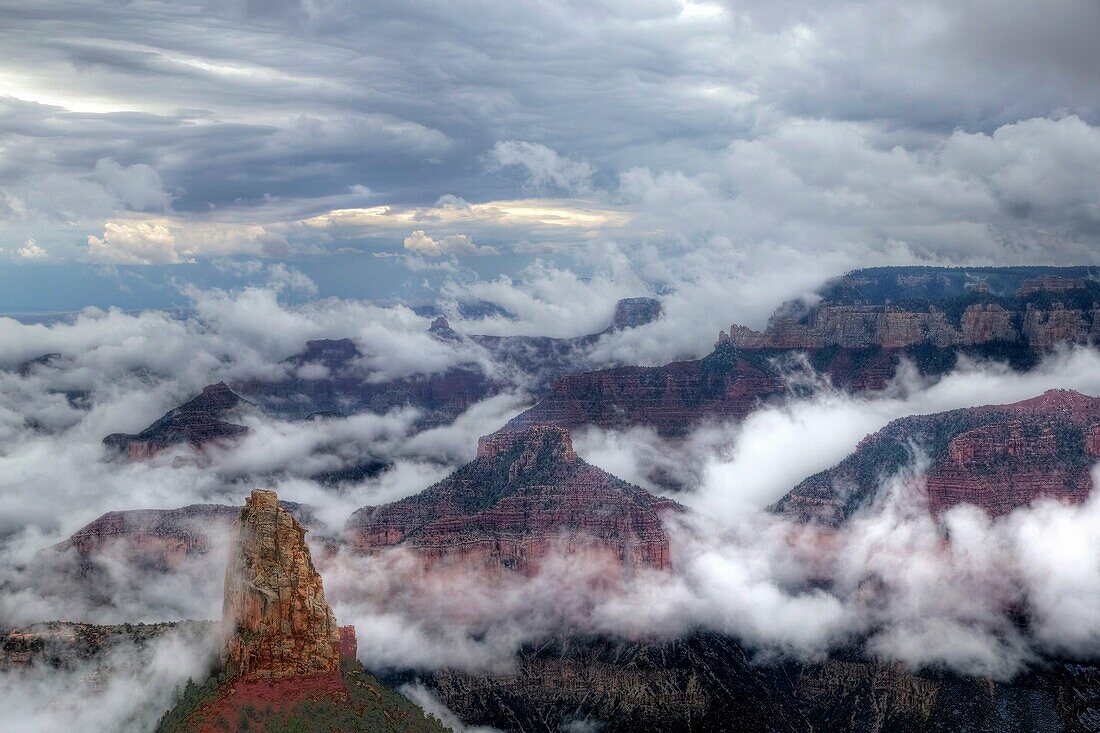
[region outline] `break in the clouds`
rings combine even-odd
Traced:
[[[281,258],[357,250],[396,254],[408,249],[460,262],[462,268],[516,268],[547,252],[584,268],[624,260],[649,282],[660,282],[669,260],[701,248],[748,266],[774,255],[827,257],[840,270],[871,258],[887,262],[1093,262],[1100,247],[1098,88],[1100,52],[1092,37],[1100,9],[1087,2],[892,2],[776,3],[659,0],[514,6],[470,1],[431,6],[381,3],[3,3],[0,33],[0,245],[6,266],[33,261],[93,265],[178,265],[226,256]],[[506,264],[470,254],[512,253]],[[460,266],[434,267],[440,277]]]

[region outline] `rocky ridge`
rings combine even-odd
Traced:
[[[247,427],[230,422],[226,419],[245,404],[244,400],[223,381],[204,388],[199,396],[170,411],[138,434],[115,433],[104,438],[104,444],[119,451],[132,459],[146,458],[175,445],[187,444],[195,448],[216,444],[229,444],[245,436],[250,431]]]
[[[1022,277],[1024,268],[1018,268],[1015,291],[1011,289],[1012,279],[1001,282],[1001,293],[990,291],[988,276],[1006,276],[997,268],[977,268],[960,283],[960,273],[932,268],[881,268],[855,271],[824,286],[821,300],[811,306],[798,303],[785,304],[771,319],[764,333],[736,324],[719,334],[718,344],[728,343],[743,349],[818,349],[829,346],[848,348],[878,347],[892,349],[926,345],[942,348],[1000,343],[1018,343],[1036,350],[1047,350],[1060,343],[1086,343],[1100,339],[1100,282],[1091,272],[1084,276],[1084,267],[1050,271],[1038,268],[1033,277]]]
[[[382,412],[406,405],[415,406],[425,412],[419,426],[424,428],[449,423],[473,403],[494,395],[513,383],[499,378],[475,363],[459,365],[435,374],[379,381],[368,379],[369,373],[363,363],[364,354],[354,341],[346,339],[308,341],[304,351],[283,361],[288,377],[274,381],[251,380],[234,385],[236,389],[274,414],[289,418],[301,418],[318,413],[349,414],[364,410]],[[577,368],[578,360],[606,333],[642,326],[660,316],[660,301],[650,298],[630,298],[618,302],[610,326],[599,333],[573,338],[517,336],[462,335],[453,328],[442,314],[434,318],[427,332],[438,340],[480,348],[498,369],[523,378],[528,389],[537,394],[545,393],[554,378]]]
[[[614,430],[649,426],[668,439],[682,438],[703,422],[739,420],[756,408],[804,388],[800,376],[824,377],[837,387],[854,392],[876,391],[886,387],[904,361],[912,364],[926,377],[936,378],[952,370],[960,357],[1001,361],[1022,372],[1032,368],[1046,351],[1062,344],[1100,342],[1100,273],[1090,268],[968,268],[890,267],[855,271],[829,282],[816,294],[815,305],[795,301],[778,308],[764,333],[736,325],[720,333],[713,352],[700,359],[674,362],[658,367],[623,367],[563,375],[554,382],[547,396],[505,426],[508,431],[536,424],[553,424],[572,429],[589,425]]]
[[[922,479],[908,487],[935,517],[961,503],[976,505],[992,516],[999,516],[1044,497],[1074,504],[1086,501],[1092,489],[1091,469],[1100,456],[1100,399],[1068,390],[1050,390],[1041,396],[1013,404],[960,409],[938,414],[900,418],[863,440],[852,454],[836,466],[806,479],[773,506],[773,510],[801,522],[837,527],[881,497],[884,479],[914,463],[913,445],[926,454],[929,464]]]

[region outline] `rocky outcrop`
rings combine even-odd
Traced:
[[[942,348],[1021,341],[1036,350],[1047,350],[1060,343],[1086,343],[1096,327],[1095,312],[1100,304],[1100,282],[1093,276],[1081,276],[1087,268],[1067,268],[1059,275],[1056,268],[981,268],[965,271],[931,268],[878,268],[870,270],[857,270],[824,286],[819,302],[811,306],[799,303],[787,304],[773,316],[765,333],[735,324],[719,334],[719,342],[747,349],[817,349],[829,346],[848,348],[878,347],[892,349],[924,345]],[[997,291],[990,289],[989,280],[999,283]]]
[[[236,535],[226,568],[222,630],[221,671],[198,686],[189,682],[174,706],[160,718],[157,733],[219,733],[253,730],[292,730],[310,733],[444,733],[447,729],[410,701],[383,686],[358,663],[354,626],[338,626],[324,595],[321,577],[313,566],[303,527],[280,505],[274,492],[254,489],[235,523]]]
[[[927,455],[929,464],[922,478],[908,487],[935,517],[961,502],[977,506],[996,517],[1041,498],[1081,504],[1092,491],[1091,468],[1100,457],[1100,399],[1065,390],[1054,390],[1032,399],[1009,405],[961,409],[932,415],[907,417],[895,421],[862,441],[855,452],[835,467],[809,478],[774,505],[773,510],[802,522],[838,526],[881,496],[884,480],[914,462],[913,446]]]
[[[379,507],[360,508],[346,524],[345,538],[357,551],[375,553],[396,546],[416,552],[429,566],[455,563],[478,571],[535,573],[550,554],[577,555],[608,561],[625,573],[640,568],[670,568],[669,542],[661,521],[662,513],[681,510],[674,502],[654,496],[583,461],[575,454],[567,431],[555,426],[536,426],[517,432],[496,434],[480,440],[477,458],[440,482],[413,497]]]
[[[250,432],[247,427],[229,422],[225,419],[245,403],[224,381],[204,388],[199,396],[167,413],[147,428],[135,435],[119,433],[109,435],[103,440],[104,444],[134,459],[146,458],[173,446],[185,444],[198,448],[216,444],[229,444]]]
[[[338,672],[342,643],[340,629],[325,598],[321,579],[312,562],[303,527],[279,504],[275,492],[254,489],[240,514],[226,570],[223,624],[227,639],[223,654],[223,663],[233,676],[245,679],[281,679]]]
[[[650,323],[657,320],[662,315],[662,308],[660,299],[647,297],[624,298],[617,302],[611,323],[607,330],[608,332],[636,328]]]
[[[1086,279],[1075,277],[1047,276],[1024,279],[1016,293],[1017,298],[1023,298],[1040,293],[1064,293],[1069,291],[1085,289],[1087,285]]]

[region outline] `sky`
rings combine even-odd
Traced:
[[[303,275],[314,285],[297,296],[431,302],[444,287],[497,280],[529,281],[550,266],[587,278],[607,275],[638,290],[683,289],[718,276],[733,284],[779,268],[789,273],[760,312],[832,275],[863,264],[1093,264],[1100,261],[1100,49],[1094,41],[1100,5],[1082,0],[987,2],[683,2],[675,0],[556,2],[61,2],[0,2],[0,312],[26,314],[99,308],[187,308],[186,289],[265,283],[274,264]]]

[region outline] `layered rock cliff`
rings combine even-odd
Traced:
[[[660,367],[625,367],[568,375],[558,380],[548,395],[508,423],[504,431],[516,431],[535,424],[552,424],[571,429],[589,425],[613,429],[627,429],[637,426],[651,427],[665,438],[681,438],[706,421],[740,420],[756,409],[812,385],[819,376],[827,377],[834,385],[856,392],[882,389],[890,382],[904,358],[928,376],[941,375],[954,367],[959,354],[973,351],[923,346],[891,350],[876,347],[857,349],[831,347],[795,354],[783,349],[738,349],[725,342],[703,359],[670,363]]]
[[[565,375],[557,380],[545,397],[510,423],[508,431],[535,424],[554,424],[569,428],[591,425],[607,428],[652,427],[665,438],[680,438],[705,421],[740,419],[760,405],[800,388],[797,371],[807,366],[836,386],[855,392],[880,390],[888,384],[903,361],[913,364],[922,375],[935,378],[952,370],[960,357],[999,360],[1022,372],[1032,368],[1045,351],[1060,344],[1100,342],[1100,271],[1084,268],[965,268],[891,267],[856,271],[828,283],[807,302],[789,302],[777,310],[764,333],[736,325],[721,333],[712,353],[698,360],[674,362],[660,367],[625,367]]]
[[[949,270],[941,268],[878,268],[870,270],[858,270],[826,284],[816,304],[788,303],[773,316],[766,331],[760,332],[735,324],[719,334],[718,342],[748,349],[817,349],[828,346],[851,348],[879,347],[889,349],[926,345],[942,348],[999,343],[1020,343],[1037,350],[1045,350],[1062,343],[1086,343],[1100,337],[1100,281],[1086,268],[976,268],[969,270]]]
[[[112,562],[122,561],[137,569],[167,572],[176,571],[188,557],[206,554],[216,547],[224,546],[240,513],[239,508],[218,504],[194,504],[175,509],[124,510],[107,512],[78,530],[66,540],[54,546],[59,553],[74,550],[85,571],[93,569],[98,562],[108,556]],[[280,502],[280,506],[307,527],[314,521],[312,507],[292,502]]]
[[[204,388],[199,396],[167,413],[138,434],[113,433],[104,439],[104,444],[135,459],[149,457],[169,447],[185,444],[198,448],[213,444],[228,444],[246,435],[250,429],[226,420],[245,403],[224,381]]]
[[[177,570],[187,556],[207,553],[219,537],[227,537],[233,522],[239,513],[235,508],[223,505],[203,505],[199,504],[171,510],[133,510],[108,512],[80,529],[67,540],[55,546],[58,551],[74,550],[83,563],[92,563],[107,554],[143,568],[167,571]]]
[[[341,641],[339,628],[325,597],[321,578],[313,565],[304,529],[279,503],[275,492],[254,489],[240,514],[226,570],[223,622],[227,639],[222,661],[233,675],[246,679],[274,679],[333,673],[339,670]]]
[[[759,659],[732,639],[707,633],[665,642],[635,642],[600,639],[561,639],[521,651],[512,670],[493,675],[444,670],[431,676],[429,683],[442,700],[467,722],[522,733],[562,730],[598,730],[604,733],[633,733],[637,731],[743,733],[800,733],[844,731],[867,733],[909,733],[975,731],[1018,733],[1097,730],[1100,695],[1100,667],[1051,660],[1009,682],[932,670],[920,672],[848,651],[816,664]]]
[[[535,426],[519,432],[497,434],[481,439],[476,459],[418,495],[383,506],[359,509],[347,522],[345,538],[357,550],[371,553],[398,546],[414,551],[429,564],[460,563],[465,567],[496,572],[508,570],[531,574],[537,572],[541,561],[551,554],[580,555],[606,559],[627,572],[640,567],[663,569],[670,567],[669,543],[660,515],[681,510],[675,502],[654,496],[585,462],[575,454],[568,432],[555,426]]]
[[[968,408],[938,414],[900,418],[862,441],[853,454],[835,467],[808,478],[773,506],[773,510],[802,522],[838,526],[883,495],[884,480],[915,461],[914,448],[926,454],[929,464],[922,478],[907,486],[935,517],[959,503],[973,504],[995,517],[1044,497],[1071,503],[1082,503],[1092,491],[1091,469],[1100,456],[1100,399],[1065,390],[1054,390],[1032,399],[1009,405]]]

